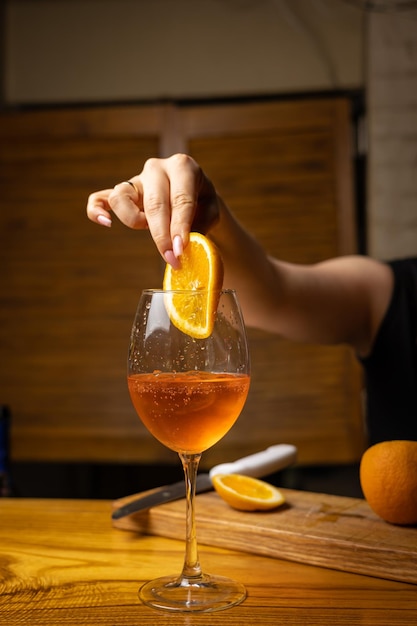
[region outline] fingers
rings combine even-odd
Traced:
[[[195,161],[186,155],[176,155],[167,161],[167,169],[171,183],[170,188],[171,219],[170,228],[171,239],[174,242],[181,239],[185,247],[188,243],[191,226],[195,217],[198,201],[201,174],[201,170]]]
[[[112,223],[111,212],[115,213],[122,223],[131,228],[138,229],[147,228],[146,219],[141,208],[142,202],[140,188],[132,182],[125,181],[115,186],[113,189],[106,189],[91,194],[88,199],[87,206],[87,214],[90,220],[107,227],[111,227]]]
[[[174,267],[178,266],[178,258],[187,244],[192,225],[205,232],[216,219],[218,215],[217,197],[213,186],[193,159],[187,155],[177,154],[165,159],[150,158],[145,164],[142,173],[118,184],[112,189],[108,189],[91,194],[88,200],[87,211],[89,219],[105,226],[111,226],[111,214],[114,213],[122,223],[131,228],[138,229],[148,228],[162,257]]]
[[[108,227],[111,227],[111,220],[110,209],[108,201],[108,197],[112,190],[110,189],[100,191],[90,194],[87,204],[87,212],[88,218],[92,221]]]
[[[143,188],[143,202],[149,229],[158,249],[167,262],[172,263],[181,254],[183,247],[187,245],[192,222],[196,211],[198,190],[198,166],[189,156],[177,154],[167,159],[150,159],[146,162],[142,173],[140,177]]]
[[[124,181],[116,185],[109,194],[108,199],[109,206],[113,212],[123,224],[133,229],[143,229],[147,228],[147,222],[143,207],[143,194],[141,184],[137,177],[133,177],[128,181]]]
[[[145,162],[143,170],[140,176],[140,180],[143,191],[143,205],[149,230],[154,241],[162,257],[166,259],[166,253],[172,249],[172,244],[170,232],[171,213],[170,190],[170,183],[169,176],[166,170],[166,165],[165,160],[155,159],[152,158]]]

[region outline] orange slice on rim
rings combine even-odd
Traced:
[[[206,338],[212,333],[219,297],[223,282],[223,263],[219,252],[213,242],[202,234],[193,232],[190,236],[189,242],[179,258],[181,266],[174,270],[170,264],[166,265],[163,283],[163,290],[180,290],[184,292],[175,294],[167,300],[166,304],[171,322],[183,332],[194,338]],[[186,292],[190,290],[198,293],[198,297],[190,297]]]
[[[283,494],[274,486],[264,481],[248,476],[237,474],[219,474],[212,477],[212,483],[217,493],[233,508],[244,511],[271,510],[283,504],[285,501]]]

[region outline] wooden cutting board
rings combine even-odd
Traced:
[[[286,504],[274,511],[252,513],[236,511],[230,507],[214,492],[197,495],[196,503],[197,536],[200,544],[222,547],[345,571],[417,584],[417,526],[403,527],[388,524],[375,515],[365,501],[360,499],[285,489],[281,489],[286,498]],[[113,522],[116,528],[183,540],[185,533],[185,500],[180,500],[137,513]],[[137,494],[113,502],[115,508],[136,498]]]

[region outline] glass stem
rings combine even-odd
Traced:
[[[183,466],[185,479],[186,495],[186,538],[185,559],[181,579],[195,580],[201,578],[202,572],[199,560],[195,518],[195,496],[196,480],[199,463],[201,458],[201,454],[179,454]]]

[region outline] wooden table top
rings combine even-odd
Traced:
[[[142,605],[137,594],[139,586],[145,581],[156,576],[181,572],[184,546],[182,541],[152,536],[147,536],[111,527],[111,503],[107,501],[20,499],[0,499],[0,625],[11,626],[25,624],[32,626],[68,625],[87,626],[148,626],[163,625],[242,626],[251,624],[296,626],[399,625],[409,626],[417,621],[417,585],[342,572],[219,548],[200,546],[200,556],[204,571],[234,577],[245,583],[249,597],[239,606],[212,614],[175,614],[156,611]]]

